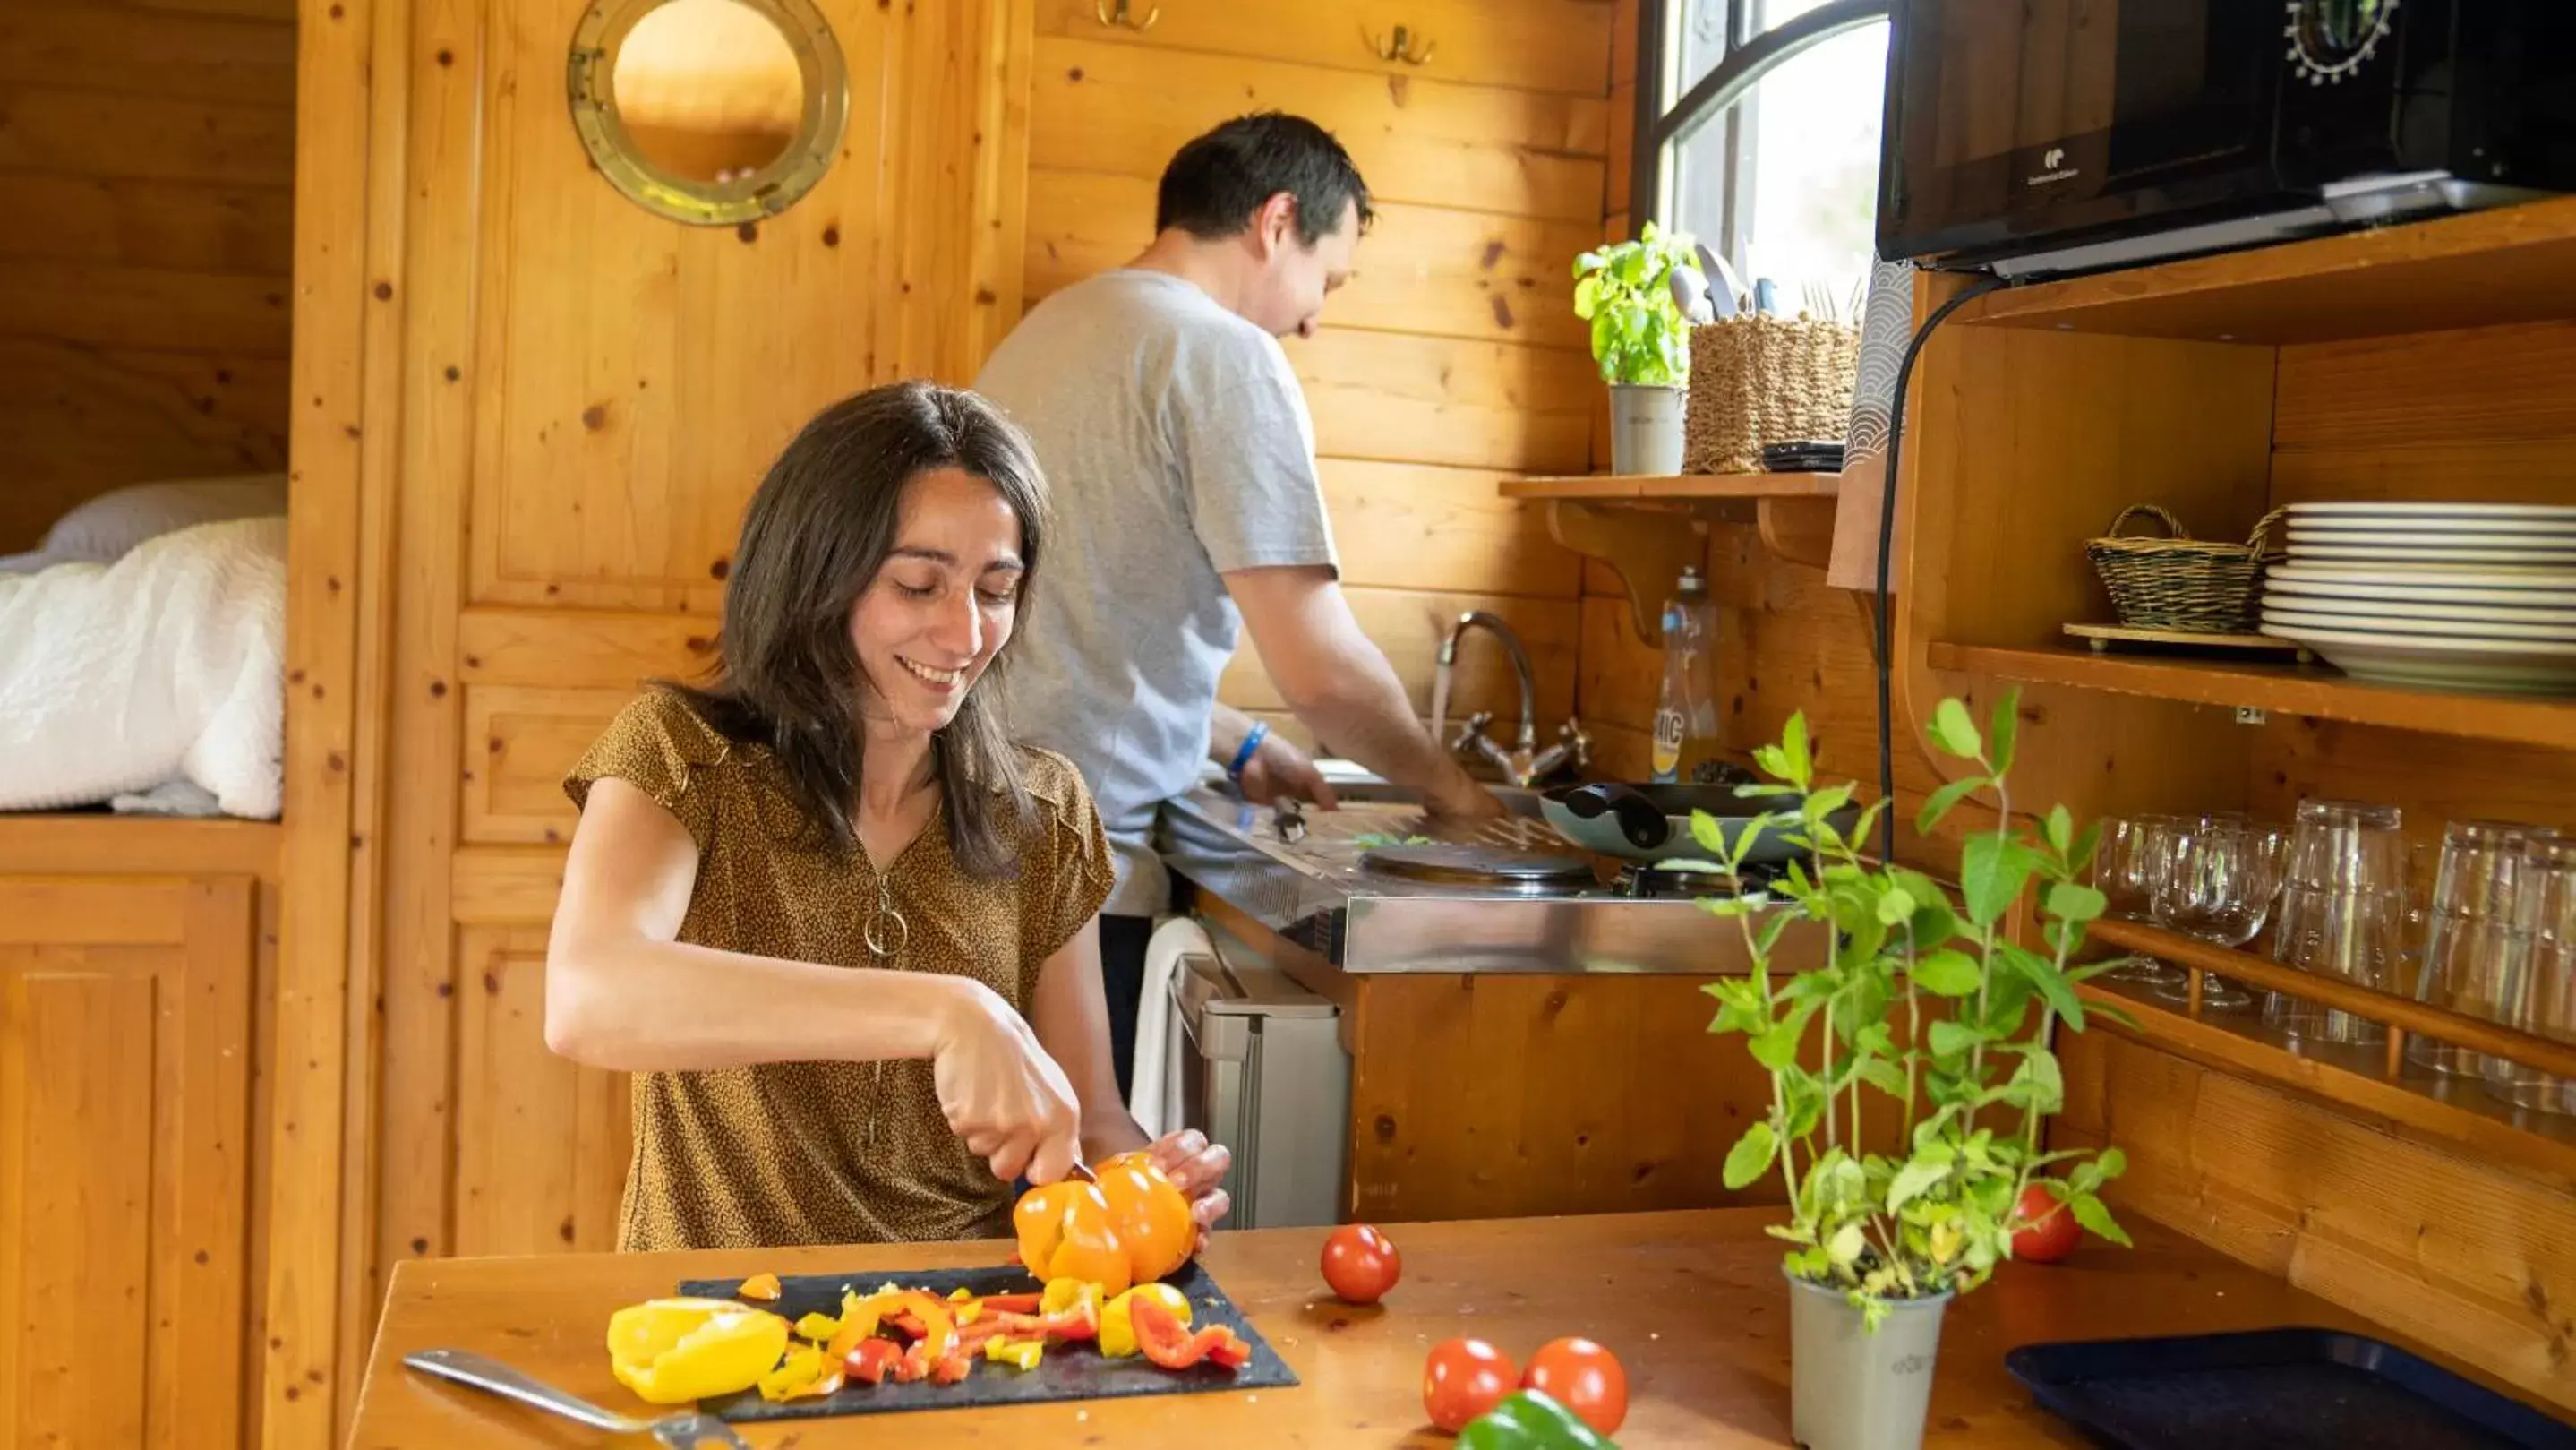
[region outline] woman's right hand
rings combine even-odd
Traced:
[[[1029,1023],[998,994],[972,979],[952,978],[960,987],[940,1028],[933,1059],[936,1092],[950,1127],[1006,1183],[1025,1175],[1034,1183],[1051,1183],[1065,1176],[1079,1152],[1079,1103],[1065,1073],[1042,1047]]]

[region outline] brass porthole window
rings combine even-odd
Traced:
[[[696,225],[733,225],[777,214],[809,191],[829,169],[843,138],[848,103],[845,61],[829,26],[811,0],[596,0],[581,16],[568,58],[568,91],[573,124],[598,169],[621,193],[656,214]]]

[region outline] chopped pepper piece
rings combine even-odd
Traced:
[[[1457,1437],[1457,1450],[1616,1450],[1615,1443],[1598,1433],[1553,1398],[1538,1390],[1521,1390],[1507,1397],[1484,1415],[1464,1426]]]
[[[1162,1369],[1187,1370],[1206,1360],[1229,1370],[1240,1368],[1250,1357],[1250,1346],[1225,1325],[1209,1326],[1194,1335],[1157,1297],[1131,1301],[1130,1316],[1137,1340],[1146,1357]]]
[[[978,1301],[987,1312],[1031,1314],[1040,1312],[1042,1296],[1039,1292],[1021,1293],[984,1296]]]
[[[828,1342],[827,1352],[836,1358],[844,1358],[876,1332],[880,1312],[873,1299],[863,1300],[855,1293],[844,1289],[838,1326]]]
[[[783,1288],[776,1273],[762,1272],[744,1280],[737,1290],[738,1297],[766,1302],[774,1301],[780,1297]]]
[[[1140,1351],[1131,1316],[1133,1302],[1140,1298],[1154,1298],[1163,1303],[1186,1329],[1191,1322],[1192,1310],[1188,1297],[1168,1284],[1154,1283],[1135,1287],[1111,1300],[1103,1311],[1099,1339],[1102,1355],[1115,1358],[1136,1356]]]
[[[867,1338],[858,1342],[844,1357],[844,1368],[851,1379],[870,1385],[879,1384],[901,1355],[901,1350],[890,1341],[879,1338]]]
[[[921,1354],[921,1344],[916,1342],[901,1353],[893,1362],[894,1378],[899,1382],[908,1383],[921,1381],[927,1377],[932,1366],[931,1361]]]
[[[878,1293],[871,1302],[879,1309],[880,1323],[889,1324],[913,1336],[917,1342],[916,1347],[926,1347],[926,1358],[933,1363],[945,1356],[955,1342],[955,1322],[946,1302],[924,1291],[895,1289]]]
[[[985,1342],[984,1356],[989,1360],[1012,1365],[1023,1371],[1036,1369],[1041,1362],[1045,1347],[1043,1340],[1014,1340],[995,1336]]]
[[[795,1332],[800,1337],[820,1343],[827,1343],[836,1336],[840,1328],[840,1321],[837,1317],[813,1311],[801,1317],[794,1326]]]
[[[963,1353],[953,1353],[938,1361],[929,1375],[933,1384],[949,1385],[964,1381],[971,1368],[971,1361]]]
[[[839,1362],[830,1360],[818,1349],[801,1347],[789,1351],[782,1363],[759,1380],[758,1389],[763,1399],[774,1402],[832,1394],[843,1384],[844,1368]]]

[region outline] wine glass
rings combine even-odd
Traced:
[[[2173,833],[2168,848],[2156,853],[2156,907],[2159,923],[2173,930],[2231,948],[2241,947],[2261,932],[2279,892],[2286,834],[2280,827],[2227,816],[2210,816],[2182,824]],[[2201,998],[2204,1007],[2224,1012],[2253,1006],[2256,994],[2239,984],[2215,974],[2204,974]],[[2182,981],[2157,985],[2158,994],[2172,1000],[2188,1000],[2188,974]]]
[[[2173,831],[2183,823],[2179,817],[2157,813],[2105,819],[2094,863],[2093,884],[2105,897],[2107,917],[2163,924],[2155,911],[2155,883],[2159,874],[2158,853],[2169,849]],[[2111,980],[2160,987],[2186,980],[2184,971],[2147,955],[2133,953],[2104,975]]]

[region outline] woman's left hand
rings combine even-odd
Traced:
[[[1205,1249],[1208,1231],[1222,1219],[1230,1207],[1230,1198],[1220,1184],[1230,1167],[1230,1153],[1223,1145],[1211,1143],[1204,1133],[1192,1129],[1169,1134],[1151,1144],[1148,1150],[1154,1162],[1189,1201],[1198,1230],[1197,1249]]]

